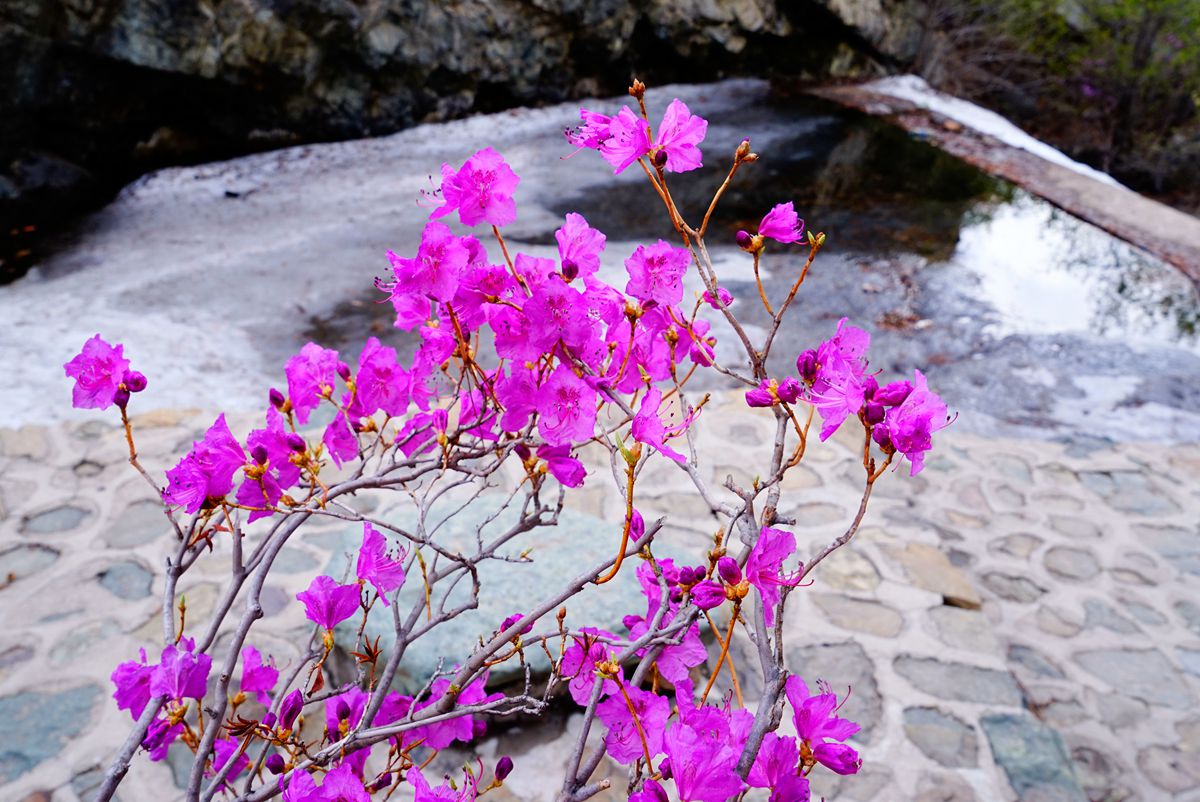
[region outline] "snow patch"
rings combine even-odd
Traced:
[[[991,136],[1013,147],[1021,149],[1080,174],[1113,186],[1125,188],[1109,175],[1072,159],[1053,147],[1033,137],[1000,115],[962,99],[939,92],[931,87],[919,76],[906,75],[886,78],[863,85],[864,89],[912,103],[920,107],[947,117],[977,131]]]

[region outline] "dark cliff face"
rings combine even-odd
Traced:
[[[883,64],[908,59],[917,37],[904,0],[268,0],[10,0],[0,6],[0,254],[0,280],[19,271],[25,224],[49,223],[95,205],[136,175],[162,166],[213,160],[287,145],[389,133],[417,122],[584,96],[620,93],[635,74],[652,83],[700,81],[749,74],[805,79],[877,69]]]

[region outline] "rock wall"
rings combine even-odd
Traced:
[[[623,90],[634,73],[654,82],[707,80],[737,73],[801,78],[875,69],[890,60],[907,61],[918,37],[909,0],[270,0],[8,0],[0,5],[0,219],[49,207],[59,216],[151,168],[211,160],[295,143],[350,138],[391,132],[416,122]]]

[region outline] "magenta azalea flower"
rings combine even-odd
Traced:
[[[618,691],[597,706],[596,715],[608,728],[604,741],[610,757],[622,764],[630,764],[645,755],[641,738],[625,697]],[[667,721],[671,714],[671,705],[669,699],[627,684],[625,690],[637,716],[651,757],[663,752],[663,739]]]
[[[759,235],[770,238],[782,243],[791,243],[801,240],[804,228],[804,221],[799,219],[792,202],[775,205],[762,219],[758,228]]]
[[[734,300],[732,293],[722,287],[716,287],[716,298],[707,289],[702,295],[702,300],[714,309],[722,309],[729,306]]]
[[[298,354],[290,358],[285,366],[289,397],[297,418],[302,423],[306,423],[311,413],[319,404],[321,399],[331,395],[334,389],[338,366],[338,355],[336,351],[325,349],[311,342],[303,346]]]
[[[235,498],[237,503],[243,506],[252,508],[248,518],[249,523],[274,514],[274,509],[282,497],[284,491],[268,470],[256,478],[247,476],[239,487]]]
[[[64,365],[65,374],[74,380],[72,407],[83,409],[87,408],[106,409],[114,403],[131,362],[123,357],[123,345],[111,346],[97,334],[85,342],[80,353]]]
[[[240,742],[235,738],[217,738],[213,744],[214,752],[212,770],[208,773],[215,776],[232,758],[233,766],[226,776],[226,780],[231,780],[235,778],[249,767],[249,758],[240,749]],[[226,789],[231,789],[227,781],[222,786]]]
[[[703,118],[691,114],[687,106],[678,99],[674,99],[668,106],[661,121],[654,144],[655,150],[665,154],[664,170],[675,172],[684,172],[699,168],[702,164],[702,154],[698,146],[706,134],[708,123]]]
[[[687,250],[673,247],[661,239],[655,245],[638,247],[632,256],[625,260],[625,265],[630,277],[626,287],[626,293],[645,302],[653,301],[661,305],[671,306],[679,303],[683,296],[682,280],[687,271],[690,256]]]
[[[527,332],[528,346],[539,353],[552,353],[560,341],[573,350],[583,348],[593,336],[593,322],[588,315],[587,305],[582,294],[558,278],[551,278],[537,286],[524,306],[523,311],[529,322]]]
[[[395,283],[392,287],[393,302],[397,296],[417,296],[423,300],[427,297],[442,301],[450,301],[458,290],[470,263],[470,252],[463,239],[455,235],[447,225],[431,221],[424,228],[416,257],[411,259],[399,257],[389,251],[387,255],[392,264]],[[429,308],[427,302],[410,312],[418,318],[415,322],[419,323],[429,316]]]
[[[793,719],[798,737],[812,750],[814,758],[838,774],[855,774],[861,765],[861,760],[852,748],[841,743],[827,743],[831,741],[841,742],[857,733],[860,728],[858,724],[835,716],[838,708],[836,695],[826,686],[822,685],[820,694],[812,697],[804,680],[797,676],[789,676],[786,682],[785,693],[793,709]]]
[[[847,319],[843,318],[839,322],[835,336],[819,346],[816,353],[817,367],[811,391],[812,399],[822,417],[823,424],[820,433],[821,441],[827,440],[849,415],[857,415],[864,402],[864,384],[867,361],[865,355],[870,342],[870,335],[861,329],[846,325]]]
[[[369,416],[379,409],[391,417],[403,416],[409,403],[410,378],[408,371],[400,366],[395,349],[381,345],[377,338],[369,337],[359,358],[359,369],[355,381],[354,403],[351,411],[355,418]]]
[[[168,486],[162,497],[169,504],[180,506],[189,514],[199,511],[208,499],[221,499],[232,490],[234,474],[246,463],[246,456],[239,443],[233,436],[222,413],[207,431],[203,440],[195,442],[191,451],[173,468],[167,471]]]
[[[185,726],[182,722],[172,725],[168,718],[156,718],[151,724],[140,746],[147,751],[150,760],[156,762],[164,760],[167,756],[170,747],[184,731]]]
[[[366,791],[360,778],[356,776],[351,762],[348,758],[336,768],[326,774],[321,786],[321,799],[327,802],[370,802],[370,794]],[[362,753],[367,750],[358,750]]]
[[[758,387],[745,393],[746,402],[751,407],[770,407],[782,402],[792,404],[800,399],[803,387],[794,377],[786,377],[782,382],[772,379],[763,379]]]
[[[598,144],[598,149],[602,158],[614,167],[614,174],[619,174],[638,159],[647,154],[651,148],[648,123],[626,106],[621,109],[616,116],[609,119],[606,134]]]
[[[164,648],[159,665],[155,667],[150,680],[150,696],[164,696],[177,702],[185,698],[202,699],[206,692],[208,676],[212,661],[208,654],[194,654],[195,642],[189,638],[182,638],[177,647],[174,643]]]
[[[439,218],[457,210],[461,221],[465,225],[473,227],[483,222],[496,226],[510,225],[516,218],[516,207],[512,196],[520,180],[498,152],[489,147],[475,153],[456,171],[450,164],[443,164],[441,189],[443,204],[430,215],[431,219]]]
[[[598,639],[603,638],[613,641],[617,640],[615,635],[607,631],[590,627],[585,627],[580,630],[583,637],[575,636],[571,645],[563,654],[560,666],[560,673],[563,678],[569,678],[568,689],[573,700],[581,706],[587,706],[590,701],[596,677],[595,671],[597,663],[611,659],[613,655],[611,647]],[[604,679],[602,695],[617,693],[617,686],[614,680]]]
[[[782,573],[783,563],[796,551],[795,536],[788,531],[764,527],[749,556],[744,571],[746,579],[758,590],[762,599],[766,623],[772,626],[774,617],[774,609],[781,597],[780,586],[794,586],[798,579],[786,576]]]
[[[550,445],[567,445],[584,442],[593,437],[597,412],[596,405],[597,393],[567,365],[561,363],[544,384],[538,397],[539,432]]]
[[[920,371],[915,371],[915,378],[911,391],[905,395],[902,403],[887,411],[885,422],[888,436],[893,447],[909,459],[912,465],[910,475],[915,475],[923,469],[924,455],[932,447],[931,434],[948,425],[947,406],[938,395],[929,390],[925,377]]]
[[[569,446],[565,445],[552,446],[546,445],[538,448],[536,453],[539,458],[546,460],[549,472],[565,487],[574,488],[582,486],[587,473],[581,461],[574,457]]]
[[[290,772],[286,781],[281,779],[280,784],[283,788],[282,797],[283,802],[324,802],[324,797],[320,792],[312,776],[304,770]]]
[[[283,416],[275,407],[269,407],[266,414],[267,428],[251,431],[247,438],[247,447],[251,452],[260,447],[266,451],[268,458],[268,464],[280,487],[289,488],[293,486],[301,479],[301,469],[289,460],[294,451],[295,437],[285,428]]]
[[[567,140],[578,149],[590,149],[599,150],[601,146],[610,135],[609,131],[612,117],[580,108],[580,117],[583,122],[581,126],[573,129],[569,128],[564,131]]]
[[[774,788],[787,778],[796,774],[800,758],[799,749],[796,739],[790,736],[781,736],[773,732],[768,732],[764,736],[759,753],[747,777],[748,785],[759,788]]]
[[[358,441],[344,413],[339,411],[333,420],[327,425],[322,438],[330,456],[338,467],[357,458],[359,451]]]
[[[135,721],[141,716],[151,697],[150,682],[156,666],[148,665],[145,648],[139,650],[140,661],[127,661],[118,665],[109,678],[117,688],[112,697],[117,701],[118,710],[127,709]]]
[[[672,774],[681,802],[724,802],[741,791],[745,785],[736,772],[736,765],[743,746],[752,716],[746,711],[737,711],[741,714],[735,722],[729,710],[711,707],[695,708],[690,703],[690,683],[684,683],[686,694],[678,691],[680,717],[665,733],[663,747],[670,761]]]
[[[448,779],[436,789],[431,787],[418,768],[414,766],[407,772],[406,779],[413,788],[414,794],[413,802],[473,802],[478,794],[478,779],[469,772],[464,772],[463,782],[456,789]]]
[[[279,672],[274,666],[274,660],[269,664],[263,663],[261,655],[257,649],[251,645],[246,645],[242,651],[242,664],[243,668],[240,688],[242,692],[256,694],[257,701],[264,706],[269,706],[270,698],[267,692],[274,688],[279,678]]]
[[[657,414],[662,402],[662,392],[656,387],[652,387],[648,391],[632,421],[631,434],[636,441],[649,445],[664,455],[680,464],[686,463],[686,457],[665,444],[665,439],[683,434],[688,429],[699,412],[693,410],[682,423],[667,427]]]
[[[387,555],[387,542],[384,536],[368,522],[364,521],[364,530],[363,539],[357,561],[356,574],[359,579],[372,585],[384,606],[390,606],[386,595],[403,586],[406,576],[403,564],[405,553],[402,548],[396,560]]]
[[[582,215],[573,212],[566,215],[564,225],[555,232],[563,275],[569,280],[573,280],[576,276],[585,278],[596,273],[600,266],[600,256],[605,247],[606,237],[603,233],[589,226],[586,220]]]
[[[357,584],[339,585],[329,576],[321,575],[314,578],[306,591],[297,594],[297,598],[305,605],[307,618],[327,630],[331,630],[339,623],[354,615],[359,605],[359,588]]]
[[[465,715],[416,728],[412,731],[414,739],[424,737],[424,745],[433,749],[443,749],[455,741],[469,742],[485,731],[486,725],[484,721],[471,715]],[[504,697],[499,693],[488,695],[485,691],[487,672],[465,688],[454,697],[456,705],[467,706],[488,702]],[[424,701],[416,704],[417,712],[436,704],[449,693],[451,684],[449,679],[442,678],[437,680],[431,685],[429,697]]]

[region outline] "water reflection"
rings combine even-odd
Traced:
[[[1020,191],[1004,205],[987,207],[986,217],[964,222],[950,264],[978,280],[981,297],[996,310],[990,330],[998,336],[1008,334],[1040,335],[1079,331],[1127,341],[1169,343],[1195,349],[1200,318],[1200,298],[1194,285],[1174,268],[1099,229]]]

